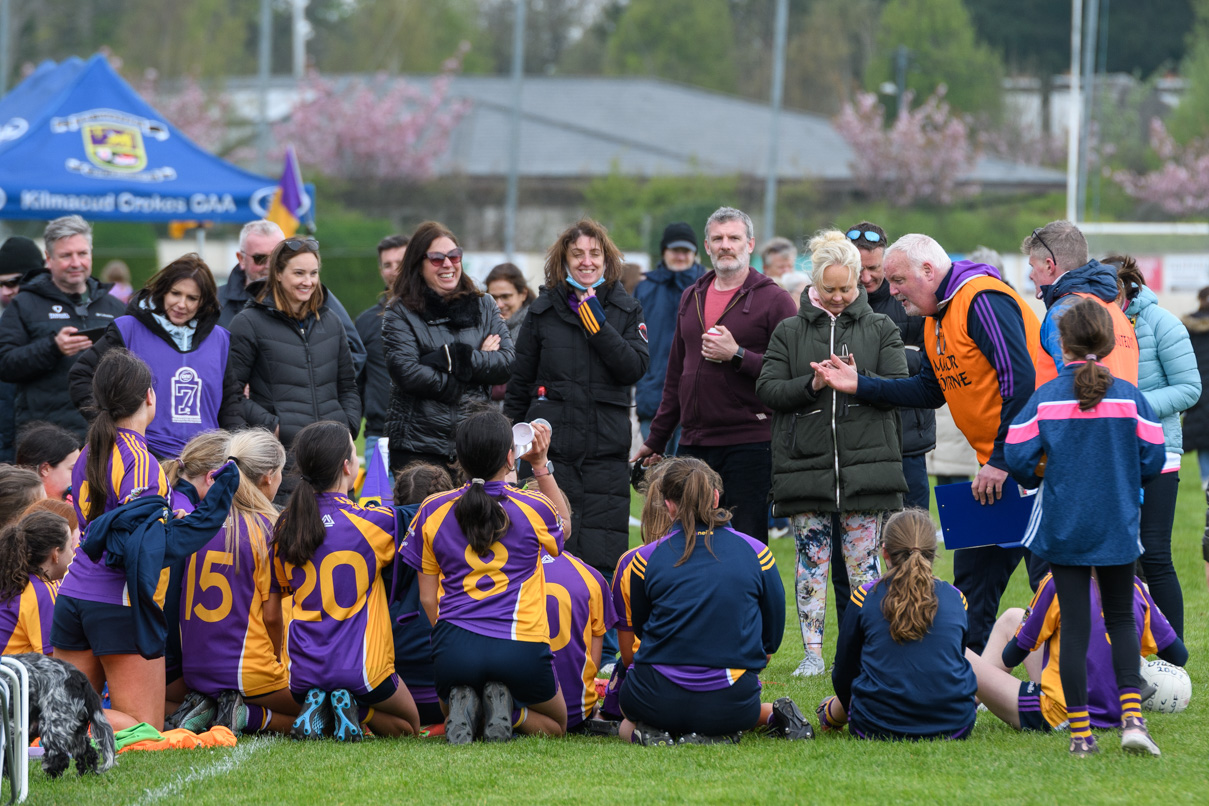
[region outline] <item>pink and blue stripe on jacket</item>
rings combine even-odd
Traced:
[[[1005,444],[1005,457],[1014,479],[1027,489],[1041,486],[1023,544],[1049,562],[1063,565],[1110,566],[1133,562],[1143,551],[1138,536],[1142,484],[1160,473],[1165,460],[1163,431],[1149,404],[1133,384],[1114,378],[1103,400],[1087,411],[1081,411],[1074,388],[1074,374],[1084,362],[1073,362],[1065,366],[1057,377],[1037,390],[1010,427]],[[1045,457],[1044,484],[1035,471]]]

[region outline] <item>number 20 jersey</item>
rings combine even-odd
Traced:
[[[308,563],[298,567],[274,555],[273,568],[278,588],[294,593],[286,644],[289,661],[289,684],[292,691],[349,689],[354,694],[367,694],[394,673],[394,647],[381,569],[394,559],[396,519],[393,509],[374,506],[360,507],[341,493],[317,493],[316,502],[327,534]]]
[[[401,558],[418,572],[438,576],[438,621],[446,621],[481,636],[528,642],[550,643],[546,604],[546,595],[540,548],[557,557],[563,546],[563,523],[552,502],[541,493],[520,490],[501,481],[485,483],[486,493],[499,501],[509,518],[508,530],[481,557],[471,549],[454,513],[455,507],[468,486],[429,497],[423,502],[399,548]]]

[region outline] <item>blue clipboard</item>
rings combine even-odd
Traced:
[[[995,545],[1005,548],[1020,547],[1037,499],[1036,490],[1025,490],[1009,478],[1005,482],[1001,499],[989,505],[980,504],[973,496],[971,481],[934,487],[945,547],[949,549],[959,549]]]

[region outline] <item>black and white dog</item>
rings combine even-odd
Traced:
[[[30,691],[30,737],[40,735],[44,752],[42,767],[47,776],[53,778],[63,774],[74,757],[78,774],[105,772],[115,764],[115,747],[114,732],[103,711],[101,699],[82,672],[65,662],[37,653],[5,656],[22,664],[28,672]],[[100,755],[90,741],[88,731],[91,723],[93,738],[100,749]]]

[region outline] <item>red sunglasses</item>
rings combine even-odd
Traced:
[[[459,248],[455,248],[447,253],[435,252],[427,252],[426,257],[435,268],[441,268],[447,258],[454,266],[459,266],[464,252]]]

